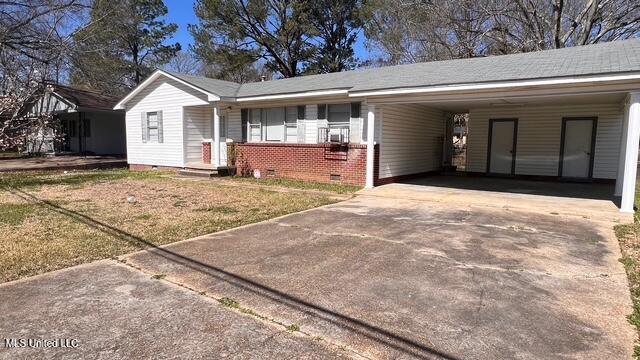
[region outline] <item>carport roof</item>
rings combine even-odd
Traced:
[[[640,74],[640,39],[631,39],[590,45],[526,53],[465,59],[437,61],[316,75],[242,84],[196,76],[165,72],[204,91],[223,97],[237,99],[333,90],[342,90],[351,94],[372,91],[458,85],[488,84],[497,82],[573,78],[601,75],[623,75],[633,73]]]
[[[576,47],[517,54],[466,59],[439,61],[393,66],[356,71],[315,75],[245,84],[240,87],[236,96],[241,97],[333,89],[347,89],[351,92],[432,86],[485,83],[515,80],[527,80],[634,72],[640,72],[640,39],[628,40]]]

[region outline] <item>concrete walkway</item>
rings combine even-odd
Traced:
[[[156,356],[171,357],[295,358],[335,357],[449,359],[630,359],[636,334],[625,318],[631,311],[631,301],[619,249],[613,230],[618,212],[599,200],[546,198],[537,195],[470,192],[448,189],[445,194],[396,184],[369,190],[348,201],[121,257],[120,261],[103,261],[0,286],[0,334],[7,337],[79,338],[82,348],[38,353],[0,348],[0,358],[46,354],[116,358]],[[225,308],[213,299],[226,298],[237,310]],[[284,329],[293,323],[301,330],[292,335]]]
[[[345,357],[347,353],[307,336],[288,333],[284,327],[254,318],[226,308],[211,298],[160,279],[152,279],[149,275],[113,260],[106,260],[49,273],[20,281],[0,285],[0,336],[3,342],[0,346],[0,359],[64,358],[69,359],[210,359],[289,358],[330,359]],[[61,339],[76,340],[77,347],[57,348],[6,348],[6,339]]]
[[[13,159],[0,159],[0,172],[31,171],[58,170],[102,169],[107,168],[127,167],[127,163],[126,159],[122,157],[104,156],[85,156],[61,155],[59,156],[49,156]]]

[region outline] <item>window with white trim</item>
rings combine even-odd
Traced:
[[[297,133],[298,119],[301,113],[300,107],[285,107],[265,108],[242,110],[246,112],[247,141],[252,142],[258,142],[262,141],[271,142],[297,142],[298,135]]]
[[[158,112],[147,112],[147,142],[158,142],[159,138],[159,129]]]

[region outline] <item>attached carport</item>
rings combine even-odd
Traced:
[[[447,123],[455,113],[469,113],[467,147],[466,172],[471,175],[491,176],[552,182],[597,183],[609,183],[610,196],[621,196],[620,211],[633,213],[640,128],[640,76],[636,74],[615,76],[602,76],[507,82],[472,85],[456,85],[425,88],[372,91],[352,95],[364,97],[368,107],[367,126],[369,148],[373,149],[376,139],[379,145],[378,156],[372,151],[367,170],[367,187],[406,180],[419,175],[426,175],[442,169]]]

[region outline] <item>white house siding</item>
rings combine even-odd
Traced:
[[[379,178],[384,178],[440,170],[442,163],[442,146],[444,127],[444,111],[434,109],[419,105],[409,104],[401,105],[381,105],[382,119],[380,153],[380,167]]]
[[[182,119],[184,106],[208,105],[206,95],[171,79],[161,77],[145,88],[127,103],[126,114],[127,142],[128,160],[129,164],[138,164],[180,167],[184,166],[183,124]],[[150,142],[142,143],[141,113],[153,112],[162,110],[163,124],[163,143]]]
[[[197,106],[195,107],[184,107],[184,114],[185,147],[186,163],[195,162],[202,162],[202,139],[211,139],[211,108],[207,106]]]
[[[590,105],[540,105],[521,107],[500,107],[471,109],[469,116],[469,132],[467,144],[467,171],[476,172],[486,172],[489,119],[504,118],[518,118],[518,125],[515,174],[522,175],[557,176],[560,154],[562,117],[598,117],[597,126],[593,178],[613,179],[616,177],[623,112],[621,104],[612,104]]]

